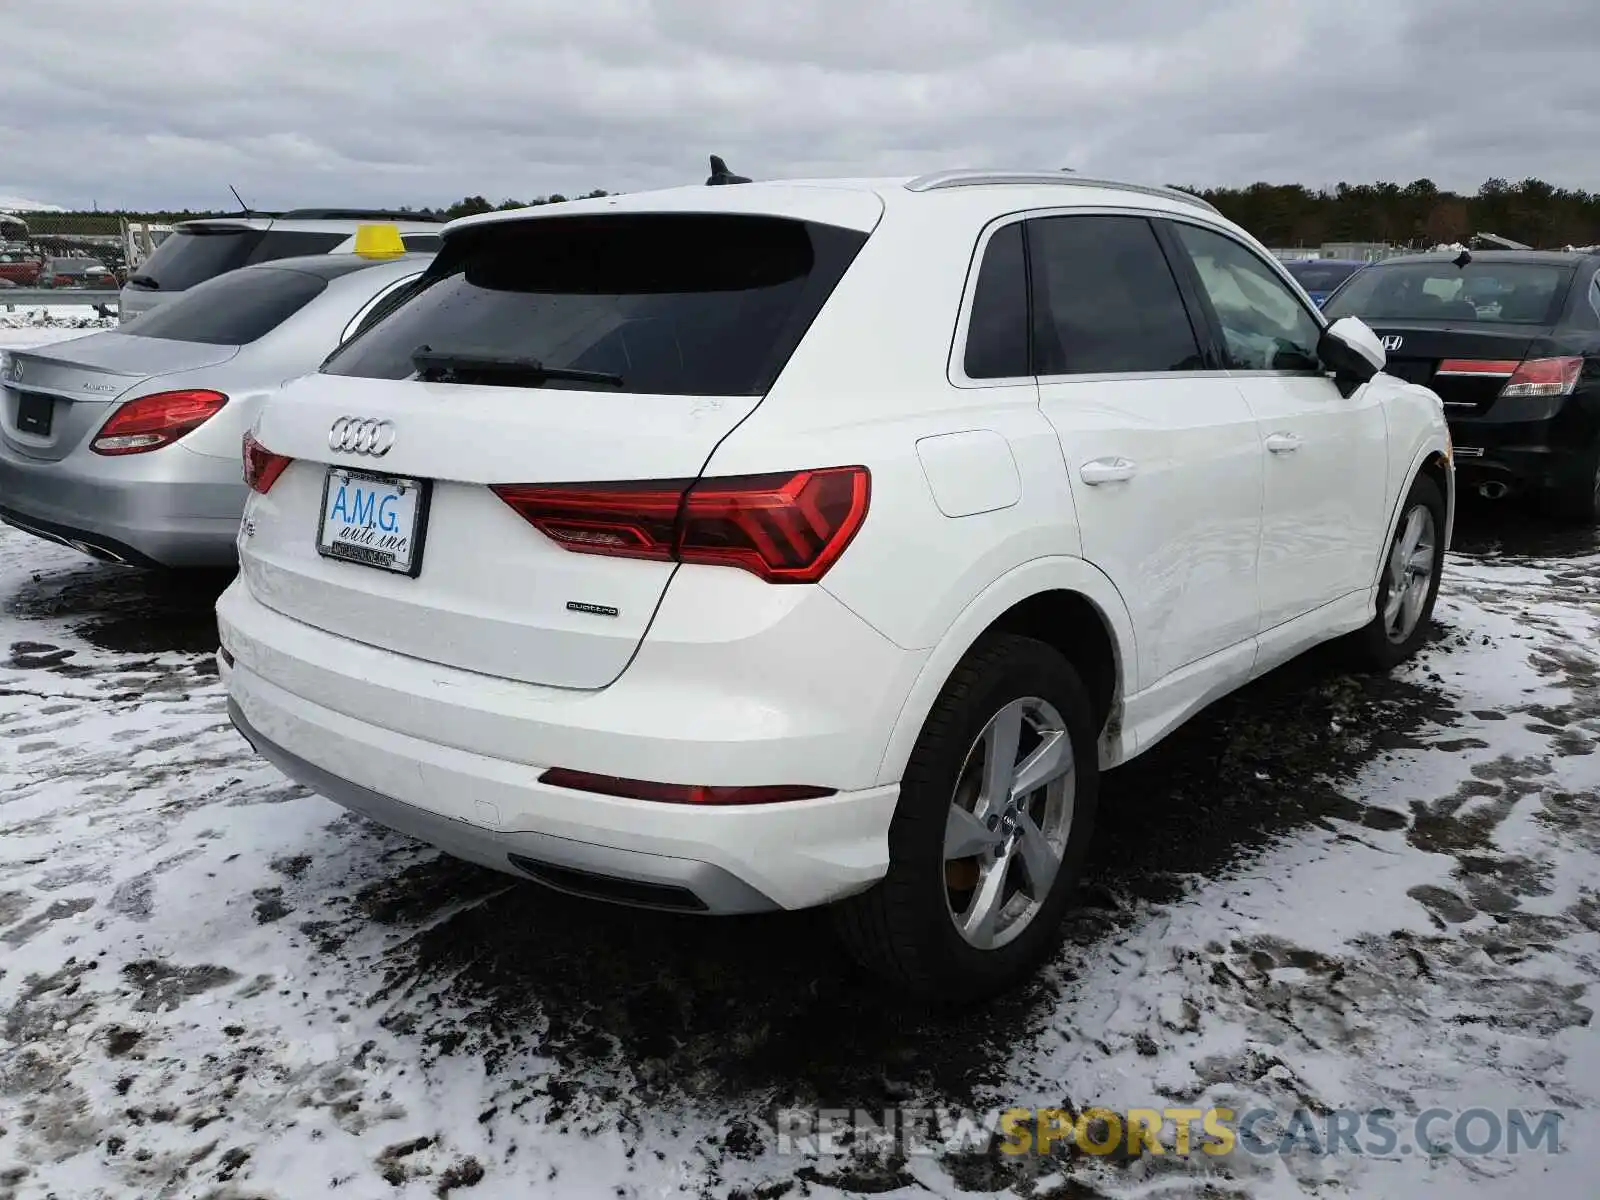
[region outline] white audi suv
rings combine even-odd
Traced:
[[[913,179],[738,183],[613,197],[459,220],[410,298],[266,404],[245,446],[250,498],[239,533],[240,575],[217,604],[231,718],[262,755],[328,798],[467,859],[575,894],[707,915],[834,905],[843,939],[863,962],[915,994],[970,1000],[1006,986],[1051,954],[1091,830],[1099,773],[1145,751],[1200,708],[1313,645],[1339,636],[1379,668],[1400,662],[1425,638],[1454,512],[1451,449],[1438,397],[1383,373],[1383,347],[1357,319],[1328,323],[1259,243],[1190,194],[1052,172],[949,172]]]

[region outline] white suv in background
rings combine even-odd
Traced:
[[[1371,663],[1397,664],[1424,639],[1452,523],[1454,484],[1446,426],[1435,394],[1382,374],[1383,348],[1359,320],[1327,327],[1301,289],[1257,242],[1191,195],[1064,174],[951,172],[909,180],[764,183],[670,190],[469,218],[448,227],[443,251],[408,301],[267,404],[246,448],[251,497],[240,532],[241,573],[217,605],[232,720],[263,755],[324,796],[465,858],[580,895],[703,914],[835,904],[843,937],[863,961],[907,989],[966,999],[1002,988],[1051,953],[1091,829],[1099,773],[1147,749],[1203,706],[1315,644],[1345,634]]]
[[[189,288],[239,267],[294,257],[328,253],[353,253],[356,233],[364,225],[381,222],[399,229],[407,252],[436,252],[440,247],[443,218],[413,213],[358,209],[302,209],[284,213],[190,220],[177,224],[149,258],[133,270],[119,296],[119,321],[128,321],[183,294]]]

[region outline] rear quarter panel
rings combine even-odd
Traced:
[[[918,203],[892,204],[766,398],[714,451],[705,471],[717,475],[854,464],[866,465],[873,476],[869,514],[854,541],[823,582],[828,591],[892,641],[909,650],[937,644],[978,594],[1018,565],[1040,557],[1079,556],[1081,543],[1059,443],[1040,409],[1033,382],[982,388],[955,388],[947,378],[947,364],[976,242],[993,209],[965,211],[918,198]],[[1019,485],[1007,484],[1017,499],[1004,507],[955,518],[942,513],[918,450],[920,439],[970,432],[999,435],[1008,445]],[[987,435],[970,444],[993,443]]]
[[[228,402],[209,420],[179,441],[177,445],[192,454],[239,463],[242,481],[242,438],[253,422],[264,400],[276,392],[284,380],[278,361],[248,355],[249,347],[245,347],[238,358],[229,364],[150,380],[125,396],[125,400],[160,392],[187,389],[214,390],[228,396]]]

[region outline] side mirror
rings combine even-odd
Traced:
[[[1324,331],[1317,348],[1319,358],[1335,375],[1337,379],[1361,385],[1369,381],[1385,367],[1386,353],[1380,339],[1366,324],[1356,317],[1343,317]]]

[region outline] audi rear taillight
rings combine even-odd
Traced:
[[[274,483],[293,460],[289,457],[271,452],[250,433],[244,435],[242,451],[245,482],[252,490],[263,495],[268,493]]]
[[[822,798],[836,794],[836,789],[805,785],[718,786],[665,784],[550,767],[540,775],[540,782],[554,787],[624,798],[669,803],[708,805],[758,804]]]
[[[866,467],[850,466],[771,474],[688,480],[583,484],[497,485],[493,490],[520,515],[561,546],[576,552],[741,568],[773,583],[816,583],[843,553],[867,514],[871,481]]]
[[[227,403],[227,395],[209,390],[176,390],[136,398],[121,405],[91,442],[91,449],[96,453],[113,456],[148,452],[173,443],[203,424]]]
[[[1582,372],[1584,360],[1580,355],[1518,360],[1447,359],[1440,362],[1436,375],[1453,377],[1506,378],[1506,382],[1498,393],[1499,397],[1537,397],[1566,395],[1572,393]]]

